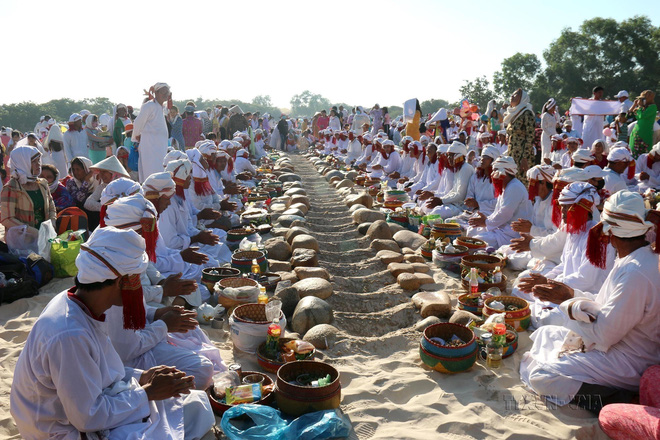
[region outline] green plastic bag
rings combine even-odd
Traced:
[[[50,240],[51,242],[51,263],[54,267],[54,276],[60,278],[77,276],[78,270],[75,261],[80,251],[80,247],[84,240],[82,239],[71,241],[66,240],[73,231],[69,230],[61,234],[55,239]]]

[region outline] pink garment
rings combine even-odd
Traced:
[[[317,119],[317,126],[319,129],[320,130],[324,130],[328,127],[329,123],[329,118],[328,116],[322,117],[324,116],[319,116]]]
[[[642,376],[640,383],[640,404],[614,404],[606,405],[599,414],[599,422],[602,429],[609,437],[615,440],[660,440],[660,364],[648,368]]]

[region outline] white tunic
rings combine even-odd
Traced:
[[[64,151],[66,156],[67,165],[70,165],[71,161],[76,157],[89,157],[87,144],[88,140],[87,135],[84,130],[80,131],[69,130],[63,134]]]
[[[236,174],[240,174],[244,172],[249,172],[253,175],[258,174],[256,169],[247,158],[243,157],[236,157],[234,166],[234,170]]]
[[[586,323],[570,320],[563,326],[548,326],[540,328],[532,336],[534,343],[530,351],[524,355],[520,368],[521,380],[540,395],[553,396],[548,399],[561,405],[569,404],[583,382],[630,390],[638,389],[641,376],[647,368],[660,362],[660,296],[658,292],[660,278],[658,255],[653,253],[648,245],[616,260],[613,268],[594,301],[602,306],[594,323]],[[595,349],[582,353],[574,353],[558,356],[561,346],[569,330],[579,334],[586,346],[594,345]]]
[[[621,190],[627,189],[627,185],[626,182],[622,176],[609,168],[607,166],[604,170],[606,174],[604,178],[605,183],[604,188],[610,195],[612,195]]]
[[[648,154],[642,154],[636,161],[636,179],[639,183],[637,188],[642,192],[650,188],[656,189],[660,189],[660,162],[654,162],[651,169],[647,165]],[[649,176],[649,180],[641,180],[639,175],[643,172],[647,173]]]
[[[362,146],[358,139],[354,139],[350,141],[347,147],[347,153],[345,161],[348,164],[357,159],[361,156],[362,152]]]
[[[151,174],[157,173],[163,171],[162,166],[163,159],[167,152],[168,142],[168,132],[162,105],[155,100],[151,100],[142,105],[140,112],[133,124],[134,125],[132,137],[132,142],[139,142],[139,165],[138,169],[140,183],[144,182]]]
[[[105,323],[92,318],[64,291],[52,299],[34,325],[16,365],[10,398],[12,415],[24,439],[79,439],[79,431],[89,432],[106,431],[110,439],[126,439],[183,438],[183,408],[181,399],[152,402],[148,401],[146,393],[137,381],[143,371],[125,368],[105,331]]]
[[[591,146],[595,140],[600,139],[604,139],[603,131],[605,122],[604,116],[598,116],[586,115],[584,118],[583,132],[582,133],[583,145],[587,146]],[[574,126],[574,128],[578,128]]]
[[[556,126],[558,122],[557,112],[555,110],[555,113],[551,114],[547,112],[543,113],[541,120],[542,135],[541,138],[541,159],[550,158],[551,148],[551,136],[556,134]]]
[[[443,219],[458,215],[463,211],[463,201],[465,200],[470,180],[475,173],[474,169],[471,165],[464,163],[459,170],[453,173],[452,185],[445,190],[441,189],[442,193],[435,193],[442,200],[443,205],[433,208],[429,213],[442,215]],[[449,171],[450,170],[444,170],[443,175]]]

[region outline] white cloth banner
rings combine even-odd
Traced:
[[[621,103],[618,101],[608,101],[600,100],[602,101],[579,98],[573,98],[570,110],[570,115],[590,115],[594,116],[611,115],[618,115],[621,111]]]
[[[446,120],[448,116],[447,115],[447,111],[445,108],[441,108],[427,121],[427,125],[433,122]]]
[[[416,99],[414,98],[404,102],[403,109],[403,117],[405,122],[407,123],[412,122],[415,114],[416,108]]]

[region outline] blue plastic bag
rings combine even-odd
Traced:
[[[135,144],[134,142],[130,148],[129,154],[128,163],[129,168],[133,171],[138,171],[139,161],[139,152],[136,148],[137,146],[136,142]]]
[[[271,407],[253,404],[244,404],[232,407],[224,413],[221,422],[221,427],[226,436],[231,440],[317,440],[348,437],[351,427],[349,419],[336,410],[319,411],[303,415],[289,423],[282,418],[280,412]],[[246,414],[256,425],[244,430],[240,429],[232,424],[230,420],[241,416]]]

